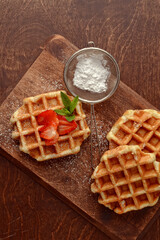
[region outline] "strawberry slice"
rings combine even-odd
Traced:
[[[57,125],[53,123],[52,124],[43,126],[39,131],[40,131],[40,137],[45,139],[46,140],[52,140],[57,139],[57,137],[58,133],[56,129],[57,129]]]
[[[55,135],[54,139],[50,140],[45,139],[45,144],[48,146],[53,145],[58,141],[59,135],[57,131],[56,132],[56,137]]]
[[[59,125],[58,127],[58,131],[59,135],[63,135],[67,134],[72,131],[76,129],[77,127],[77,125],[75,121],[74,122],[70,122],[70,125],[66,124],[68,125]]]
[[[58,127],[59,122],[56,112],[55,112],[52,110],[47,110],[41,113],[37,116],[37,121],[39,125],[50,125],[48,124],[55,123]]]
[[[69,125],[71,123],[68,121],[67,120],[65,117],[66,116],[58,115],[57,115],[59,122],[59,124]]]
[[[73,121],[69,122],[66,118],[66,117],[61,115],[57,115],[57,116],[59,120],[59,124],[70,125],[70,123],[74,122],[76,121]]]
[[[59,135],[64,135],[72,131],[77,128],[77,124],[74,120],[70,122],[66,120],[66,118],[64,116],[58,115],[59,122],[58,131]]]

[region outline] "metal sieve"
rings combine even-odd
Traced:
[[[116,90],[119,84],[120,80],[120,73],[118,65],[116,61],[111,54],[104,50],[99,48],[94,47],[94,42],[90,41],[87,48],[84,48],[74,53],[68,60],[65,66],[64,71],[64,81],[66,86],[70,93],[74,96],[79,96],[79,100],[85,103],[86,103],[90,104],[91,108],[91,133],[90,137],[91,145],[91,164],[93,169],[94,169],[93,162],[93,151],[92,140],[93,120],[94,122],[96,132],[96,136],[98,144],[99,152],[99,157],[101,154],[97,129],[95,115],[94,108],[94,104],[102,102],[106,100],[112,96]],[[79,57],[84,57],[86,58],[94,55],[95,56],[100,54],[107,63],[107,67],[110,71],[110,75],[108,77],[106,82],[107,86],[105,91],[99,93],[86,90],[83,90],[75,86],[73,81],[75,72]]]

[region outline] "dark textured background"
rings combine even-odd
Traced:
[[[79,0],[1,0],[0,5],[0,100],[3,101],[21,78],[39,54],[41,50],[39,48],[49,36],[55,33],[61,34],[80,48],[85,47],[88,40],[93,40],[97,46],[106,50],[112,54],[116,59],[119,65],[121,72],[121,80],[158,108],[160,108],[159,96],[160,90],[160,0],[154,0]],[[1,157],[0,168],[0,239],[7,239],[11,240],[24,239],[28,240],[41,239],[47,240],[51,239],[59,240],[64,239],[85,240],[108,239],[105,235],[98,230],[70,208],[48,192],[42,187],[36,183],[7,160]],[[145,237],[144,240],[160,240],[160,220],[157,220],[153,225]]]

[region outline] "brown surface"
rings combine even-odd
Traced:
[[[53,33],[60,33],[74,43],[79,47],[85,47],[87,40],[94,40],[97,46],[104,48],[113,54],[120,65],[121,73],[121,80],[147,99],[159,109],[159,94],[160,90],[159,79],[159,72],[160,68],[159,61],[160,54],[159,47],[159,29],[160,25],[159,8],[159,4],[158,0],[149,1],[147,0],[142,1],[136,0],[126,1],[128,0],[112,1],[77,1],[73,0],[69,1],[22,1],[18,0],[12,1],[6,0],[2,0],[0,4],[1,18],[0,51],[2,56],[0,86],[1,84],[1,101],[5,98],[39,54],[39,47],[47,37]],[[28,223],[35,218],[29,208],[25,208],[25,194],[23,194],[23,201],[17,196],[21,202],[20,209],[23,210],[21,215]],[[157,221],[143,239],[160,239],[159,221]],[[13,199],[11,198],[7,206],[5,202],[4,214],[5,218],[0,220],[8,227],[9,225],[8,213],[7,208],[13,204]],[[6,169],[10,175],[13,182],[17,181],[12,177],[12,169],[11,164],[4,160],[4,167],[2,170]],[[29,228],[34,237],[30,239],[46,239],[40,236],[34,228]],[[12,190],[4,186],[1,197],[4,193],[7,188],[6,201],[12,194]],[[17,228],[21,233],[20,223],[16,221],[13,229]],[[11,234],[8,232],[4,239],[18,239],[13,236],[6,238]],[[18,177],[23,173],[15,168],[15,173]],[[2,183],[7,182],[8,177],[0,177]],[[31,181],[28,177],[24,179],[26,185]],[[35,187],[30,190],[33,196]],[[20,181],[20,189],[23,189],[23,185]],[[46,227],[44,231],[44,235],[48,233]],[[64,239],[68,239],[63,230],[64,235]],[[0,206],[2,206],[1,202],[3,198],[0,197]],[[77,234],[74,239],[79,239]],[[38,190],[42,189],[38,184]],[[45,208],[41,211],[45,213]],[[61,239],[60,235],[56,239]],[[26,217],[30,212],[29,218]],[[17,215],[13,214],[13,218]]]
[[[1,178],[6,179],[6,181],[0,181],[0,188],[1,194],[3,191],[3,196],[0,207],[1,214],[0,235],[0,239],[24,239],[29,240],[42,239],[47,240],[52,239],[56,240],[65,239],[76,240],[74,239],[85,240],[94,240],[98,239],[101,240],[105,239],[105,237],[105,235],[96,229],[96,228],[65,204],[60,201],[50,193],[44,189],[25,174],[20,171],[13,165],[1,157],[1,161],[0,170],[2,174]]]
[[[3,116],[0,121],[1,125],[0,145],[2,150],[1,153],[6,155],[5,152],[10,155],[8,158],[48,189],[70,205],[74,209],[75,209],[96,226],[108,235],[116,239],[135,239],[146,231],[148,227],[158,216],[160,212],[160,202],[153,207],[120,216],[98,204],[97,203],[97,196],[92,195],[90,189],[90,178],[92,171],[90,161],[90,156],[89,139],[87,139],[81,148],[81,152],[76,155],[71,156],[39,163],[32,159],[27,155],[20,152],[15,141],[11,139],[11,127],[9,120],[11,115],[22,103],[23,98],[45,92],[63,88],[62,84],[64,63],[68,58],[76,49],[69,41],[59,35],[55,35],[47,42],[43,51],[34,63],[29,69],[8,97],[3,103],[0,109]],[[114,97],[105,102],[95,106],[98,129],[101,136],[101,140],[103,144],[101,147],[102,151],[107,150],[106,141],[106,134],[109,130],[111,125],[117,120],[117,116],[121,116],[126,109],[143,108],[153,108],[153,106],[146,101],[124,84],[120,83],[119,87]],[[83,106],[89,121],[89,106],[84,104]],[[95,151],[95,157],[98,161],[97,151]],[[102,110],[107,108],[107,114]],[[103,134],[100,133],[103,128]],[[95,144],[94,149],[97,149]],[[139,220],[137,223],[137,217]]]

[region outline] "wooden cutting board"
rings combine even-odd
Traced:
[[[123,215],[117,215],[112,211],[97,203],[97,195],[91,193],[90,188],[91,181],[90,177],[92,173],[90,158],[90,150],[89,137],[83,144],[80,153],[75,155],[39,163],[26,154],[20,152],[18,148],[18,143],[11,139],[11,135],[12,127],[9,121],[12,114],[16,109],[22,105],[23,98],[59,89],[65,89],[63,82],[63,71],[65,62],[77,49],[74,45],[60,35],[54,35],[48,40],[43,48],[41,53],[8,97],[3,103],[0,108],[0,153],[5,156],[50,191],[81,214],[98,228],[109,236],[114,239],[140,239],[160,214],[160,201],[153,207],[134,212],[127,213]],[[95,106],[96,117],[101,148],[102,153],[109,148],[106,139],[106,135],[115,121],[128,109],[135,109],[154,108],[153,106],[124,84],[121,82],[118,89],[111,99],[99,104]],[[94,134],[94,154],[95,164],[98,164],[99,160],[96,140]],[[87,117],[88,124],[90,124],[90,106],[82,104]]]

